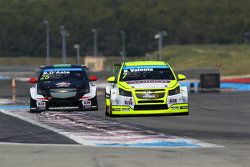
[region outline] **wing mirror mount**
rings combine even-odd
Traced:
[[[37,78],[31,78],[27,81],[32,84],[38,83],[37,82]]]
[[[89,79],[91,81],[97,81],[97,77],[95,76],[90,76]]]
[[[178,74],[178,80],[181,81],[186,80],[186,76],[182,74]]]
[[[115,83],[115,78],[116,77],[112,76],[110,77],[106,80],[106,81],[110,83]]]

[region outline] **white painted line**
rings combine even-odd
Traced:
[[[48,146],[63,147],[83,147],[83,145],[77,144],[47,144],[31,143],[16,143],[4,142],[0,142],[0,147],[1,145],[16,146]]]
[[[52,131],[65,136],[77,142],[77,139],[76,141],[74,135],[72,139],[71,136],[71,135],[66,132],[64,132],[58,129],[42,124],[26,117],[22,116],[18,114],[16,114],[7,110],[3,110],[5,109],[1,110],[2,113],[15,117],[28,122],[34,125],[37,125],[38,126]],[[81,144],[80,142],[77,143]]]
[[[11,111],[4,109],[1,112],[18,118],[24,120],[33,124],[50,130],[65,136],[75,141],[80,144],[87,146],[112,147],[125,147],[148,148],[192,148],[215,147],[224,147],[215,144],[200,142],[202,141],[186,138],[184,138],[172,135],[156,132],[149,130],[144,130],[135,125],[130,125],[113,121],[112,122],[108,120],[101,118],[97,118],[81,112],[66,113],[64,112],[48,112],[43,115],[37,115],[37,118],[33,115],[22,109],[19,111]]]
[[[11,99],[0,99],[0,104],[3,105],[4,104],[8,104],[13,103],[13,100]]]

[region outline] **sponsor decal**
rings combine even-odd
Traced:
[[[91,106],[91,100],[83,100],[82,103],[83,106]]]
[[[124,73],[133,72],[131,73],[136,72],[151,71],[154,71],[154,69],[165,69],[170,67],[167,66],[127,66],[123,67],[123,69]]]
[[[43,72],[43,75],[51,74],[49,75],[54,74],[69,74],[71,72],[69,71],[51,71],[47,72]]]
[[[128,70],[135,69],[156,69],[169,68],[169,66],[165,65],[154,65],[156,66],[153,65],[151,66],[125,66],[124,65],[123,70],[127,70],[130,69]]]
[[[139,80],[135,81],[127,81],[128,84],[136,84],[151,83],[170,83],[170,81],[168,80]]]
[[[50,69],[45,69],[44,68],[43,73],[47,72],[45,73],[51,72],[55,72],[53,73],[58,72],[64,72],[79,71],[83,71],[83,69],[81,68],[52,68]]]
[[[60,75],[63,74],[70,74],[72,72],[84,71],[83,70],[82,68],[54,68],[52,69],[45,69],[43,70],[41,80],[45,80],[49,79],[49,75],[56,74]]]
[[[130,71],[129,71],[125,69],[124,72],[124,73],[133,72],[138,72],[149,71],[153,71],[153,69],[149,68],[143,68],[141,69],[130,69]]]
[[[56,86],[59,87],[69,87],[70,85],[70,83],[68,82],[59,82],[61,83],[57,83]],[[64,91],[65,91],[66,92],[64,92],[59,91],[61,92],[59,93],[65,93],[67,92],[66,91],[66,90],[61,90]]]
[[[176,103],[177,103],[177,99],[170,99],[169,101],[171,104]]]
[[[131,105],[133,105],[133,101],[132,98],[126,98],[125,101],[125,105],[133,106]]]
[[[36,103],[38,108],[46,108],[46,102],[42,101],[37,101]]]

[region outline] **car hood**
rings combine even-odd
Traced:
[[[120,82],[119,84],[123,87],[127,89],[155,89],[159,88],[161,89],[170,88],[176,85],[177,81],[175,80],[135,80],[137,81],[132,81]]]

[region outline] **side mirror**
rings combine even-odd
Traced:
[[[38,83],[37,82],[37,78],[31,78],[27,81],[32,84]]]
[[[186,76],[182,74],[178,74],[178,80],[181,81],[186,80]]]
[[[97,79],[97,77],[95,76],[90,76],[89,79],[91,81],[96,81]]]
[[[110,83],[114,83],[115,82],[115,78],[116,77],[113,76],[109,77],[106,81]]]

